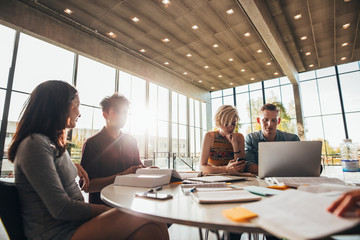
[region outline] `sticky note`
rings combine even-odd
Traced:
[[[225,216],[231,220],[238,222],[240,222],[248,220],[252,218],[257,217],[257,214],[245,208],[241,207],[237,207],[235,208],[227,209],[222,211],[222,212]]]

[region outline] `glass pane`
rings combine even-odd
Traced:
[[[214,117],[219,107],[222,106],[222,99],[220,98],[215,98],[217,99],[212,99],[211,101],[212,113],[213,129],[215,126]]]
[[[345,73],[347,72],[359,70],[359,62],[351,62],[353,63],[349,63],[336,66],[338,67],[338,72],[341,73]]]
[[[168,152],[169,150],[169,140],[168,135],[169,137],[169,123],[164,121],[159,121],[158,124],[158,152]]]
[[[177,153],[179,153],[178,144],[178,124],[174,124],[173,122],[172,127],[172,152]]]
[[[201,143],[200,128],[195,128],[195,145],[196,153],[196,157],[199,157],[200,156],[201,148]]]
[[[333,77],[329,77],[318,79],[319,94],[320,98],[321,108],[322,114],[326,114],[341,113],[341,108],[339,94],[336,76],[331,76]]]
[[[304,124],[306,140],[310,141],[315,140],[323,140],[324,138],[323,130],[321,121],[321,117],[310,117],[308,118],[304,118]]]
[[[158,105],[159,103],[158,110],[158,119],[168,121],[169,119],[169,90],[165,88],[158,86]]]
[[[273,88],[269,88],[265,89],[265,93],[266,103],[282,102],[281,101],[280,87],[271,87]]]
[[[206,105],[207,105],[206,103],[202,103],[202,129],[206,131],[207,131],[207,116]]]
[[[186,135],[187,131],[187,127],[184,125],[179,124],[179,153],[181,153],[186,154],[187,152],[187,139]]]
[[[122,71],[119,71],[119,93],[123,94],[123,95],[129,99],[130,99],[131,95],[131,75]]]
[[[315,71],[311,71],[307,72],[299,73],[299,80],[302,81],[311,79],[315,79]]]
[[[286,77],[281,77],[280,79],[280,83],[281,85],[286,84],[290,84],[291,83],[289,79],[287,78],[289,77],[284,76]]]
[[[218,91],[211,92],[211,98],[220,97],[222,96],[222,90],[218,90]]]
[[[301,86],[301,97],[302,101],[303,113],[305,117],[308,116],[320,115],[320,108],[318,94],[316,82],[315,80],[311,81],[302,82],[300,86]]]
[[[29,36],[25,34],[21,34],[20,39],[15,72],[13,89],[29,93],[33,91],[36,86],[45,81],[54,79],[61,80],[72,83],[74,53],[68,51],[64,49]]]
[[[190,144],[189,149],[191,154],[194,154],[195,152],[195,138],[194,127],[190,127]]]
[[[264,86],[265,88],[269,87],[278,86],[279,84],[279,78],[275,78],[277,79],[273,79],[264,81]]]
[[[316,74],[317,78],[319,78],[327,76],[335,75],[335,67],[333,66],[331,67],[325,68],[317,70],[316,69]]]
[[[241,94],[237,94],[236,97],[237,104],[236,107],[238,111],[240,119],[240,123],[250,123],[250,112],[249,97],[249,93],[245,93]]]
[[[323,116],[323,120],[325,136],[326,141],[327,141],[325,145],[327,149],[327,154],[334,154],[339,153],[339,149],[345,137],[345,132],[343,122],[342,115],[338,114],[339,115]]]
[[[230,89],[224,89],[223,92],[223,96],[233,95],[233,88],[228,88]]]
[[[1,89],[0,90],[0,103],[1,101],[0,108],[0,125],[2,120],[3,115],[3,111],[5,99],[6,91]]]
[[[79,92],[80,99],[82,104],[86,104],[94,106],[98,106],[102,99],[107,96],[111,96],[115,90],[115,69],[85,57],[79,55],[77,82],[76,86]]]
[[[15,39],[15,32],[14,30],[4,26],[0,25],[0,34],[1,38],[0,51],[0,87],[6,88],[7,87],[8,75],[11,64],[13,52],[14,43]]]
[[[360,118],[360,112],[356,112],[358,113],[352,113],[346,114],[347,127],[348,129],[349,138],[360,147],[360,124],[359,126]]]
[[[195,119],[194,118],[194,100],[190,98],[189,99],[189,114],[190,118],[189,116],[190,124],[189,122],[190,126],[194,126]]]
[[[289,118],[294,118],[296,117],[295,113],[295,109],[294,96],[293,89],[292,85],[283,85],[281,87],[282,103],[286,110],[288,115],[291,117]]]
[[[340,75],[340,81],[345,111],[346,112],[360,111],[360,96],[359,92],[360,86],[360,72],[354,72],[352,73],[344,74]]]
[[[148,142],[148,154],[149,158],[153,158],[154,160],[154,152],[157,152],[156,142],[157,138],[156,136],[157,134],[157,122],[155,121],[151,121],[149,124],[148,133],[149,131]]]
[[[239,131],[237,131],[241,133],[245,136],[244,137],[248,134],[252,132],[251,129],[251,123],[244,123],[243,125],[243,122],[240,126]]]
[[[234,98],[232,94],[231,96],[230,96],[223,97],[224,106],[225,105],[230,105],[234,106]]]
[[[262,91],[252,91],[254,92],[250,92],[250,98],[251,114],[252,122],[256,122],[259,115],[260,110],[263,105],[263,98]],[[252,130],[256,131],[255,129]],[[256,129],[258,129],[257,127]]]
[[[129,112],[135,116],[138,117],[139,121],[143,122],[143,119],[145,119],[148,117],[146,113],[146,81],[140,78],[132,76],[132,77],[131,98],[129,99],[131,103],[130,105]]]
[[[241,93],[250,91],[249,90],[249,86],[247,85],[244,85],[236,87],[236,93]]]
[[[196,100],[194,100],[195,108],[195,126],[200,128],[200,102]]]
[[[176,92],[172,92],[172,122],[177,123],[178,123],[178,94]]]
[[[250,91],[255,90],[262,89],[262,85],[261,82],[255,82],[257,83],[249,84],[249,87]]]
[[[179,123],[183,124],[187,124],[187,100],[186,96],[179,94]]]

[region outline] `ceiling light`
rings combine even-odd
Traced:
[[[140,53],[141,52],[143,53],[147,51],[144,49],[140,49]]]
[[[193,56],[189,53],[185,56],[189,57]]]
[[[307,38],[307,36],[303,36],[299,39],[304,40],[308,39]]]
[[[346,57],[342,57],[341,60],[342,61],[346,60]]]
[[[169,65],[169,62],[164,62],[165,65]]]
[[[267,66],[271,65],[271,62],[267,62],[266,64]]]
[[[277,72],[275,72],[274,75],[279,75],[279,73]]]
[[[229,58],[229,59],[227,60],[231,62],[235,60],[233,58]]]
[[[214,87],[211,87],[211,89],[214,89]]]
[[[314,67],[314,64],[310,64],[309,66],[310,68]]]
[[[214,44],[213,47],[216,48],[218,47],[218,44]]]
[[[252,35],[248,32],[243,35],[246,37],[250,37]]]
[[[350,0],[344,0],[344,2],[350,2]]]
[[[241,69],[241,72],[245,72],[245,69]]]
[[[132,20],[132,21],[136,23],[140,21],[140,19],[136,17],[134,17],[130,19]]]
[[[189,73],[185,72],[182,74],[186,75]]]
[[[201,80],[197,81],[200,83],[203,81]]]
[[[351,24],[349,23],[345,24],[341,27],[344,29],[345,29],[349,28]]]
[[[252,81],[256,79],[252,77],[250,80]]]
[[[222,75],[218,75],[219,78],[222,78]]]
[[[193,25],[192,28],[193,29],[195,30],[199,28],[197,25]]]
[[[166,43],[170,41],[168,38],[163,38],[165,39],[161,39],[162,41]]]
[[[69,15],[73,13],[73,11],[67,8],[67,9],[64,10],[65,13],[69,14]]]
[[[170,3],[170,1],[168,0],[162,0],[162,3],[165,5],[169,5]]]
[[[230,84],[231,85],[233,85],[232,81]]]
[[[118,35],[114,34],[116,33],[111,32],[107,33],[107,35],[113,38],[114,38]]]
[[[260,49],[256,51],[258,52],[256,53],[260,53],[264,52]]]
[[[346,42],[344,43],[342,43],[341,46],[343,47],[348,46],[348,43]]]
[[[297,20],[301,18],[303,16],[300,14],[298,14],[294,16],[294,19]]]
[[[234,10],[232,9],[230,9],[225,12],[229,15],[230,15],[234,13]]]
[[[206,66],[203,67],[206,69],[208,69],[210,67],[206,65]]]
[[[306,52],[305,55],[307,56],[311,55],[311,52]]]

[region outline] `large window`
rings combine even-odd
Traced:
[[[17,58],[13,83],[13,88],[9,90],[12,94],[9,109],[8,122],[4,149],[7,150],[23,107],[31,92],[38,84],[50,79],[61,80],[77,85],[81,103],[80,108],[81,116],[78,121],[76,128],[71,131],[72,141],[71,156],[74,161],[80,161],[82,144],[91,136],[97,133],[105,124],[99,103],[106,96],[110,96],[116,91],[126,96],[130,101],[129,115],[123,130],[136,138],[139,148],[141,158],[159,158],[167,159],[161,167],[168,167],[168,159],[172,158],[172,152],[187,158],[199,156],[203,134],[207,131],[206,117],[206,104],[190,98],[145,80],[96,61],[74,53],[38,39],[21,33],[19,41]],[[6,94],[9,68],[11,64],[16,31],[0,25],[1,40],[0,45],[0,100],[3,104]],[[2,176],[12,172],[13,166],[7,161],[2,161]],[[0,110],[1,117],[5,106],[1,103]],[[161,155],[153,155],[160,151]],[[192,112],[190,117],[189,112],[190,108]],[[190,145],[190,132],[191,134],[191,148]],[[191,108],[188,102],[192,103]]]
[[[337,66],[339,75],[336,75],[336,67],[330,67],[313,71],[299,73],[302,110],[304,118],[304,128],[306,140],[319,140],[323,141],[323,152],[324,158],[328,164],[339,164],[339,148],[347,134],[353,141],[359,145],[360,141],[359,133],[360,129],[358,122],[360,121],[360,95],[357,93],[360,88],[360,71],[359,62],[355,62]],[[287,77],[282,77],[261,82],[240,86],[235,88],[236,100],[236,107],[238,110],[240,118],[240,125],[239,132],[246,134],[259,130],[260,126],[256,121],[261,106],[265,103],[271,103],[276,102],[285,110],[286,116],[282,116],[282,121],[278,128],[288,132],[297,133],[295,110],[293,87]],[[211,93],[211,99],[212,119],[220,105],[227,104],[233,105],[229,100],[233,89],[228,89],[216,91]],[[342,97],[344,108],[344,112],[342,111],[341,102]],[[215,125],[213,121],[213,129],[215,129]],[[345,124],[348,128],[346,133]],[[339,77],[340,85],[338,82]]]

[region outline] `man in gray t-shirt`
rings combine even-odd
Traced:
[[[281,120],[278,116],[279,112],[276,106],[272,104],[265,104],[260,110],[260,117],[256,119],[261,126],[261,131],[248,134],[245,139],[245,149],[247,164],[247,171],[256,174],[258,173],[258,146],[259,142],[274,141],[301,141],[297,135],[277,130],[277,127]]]

